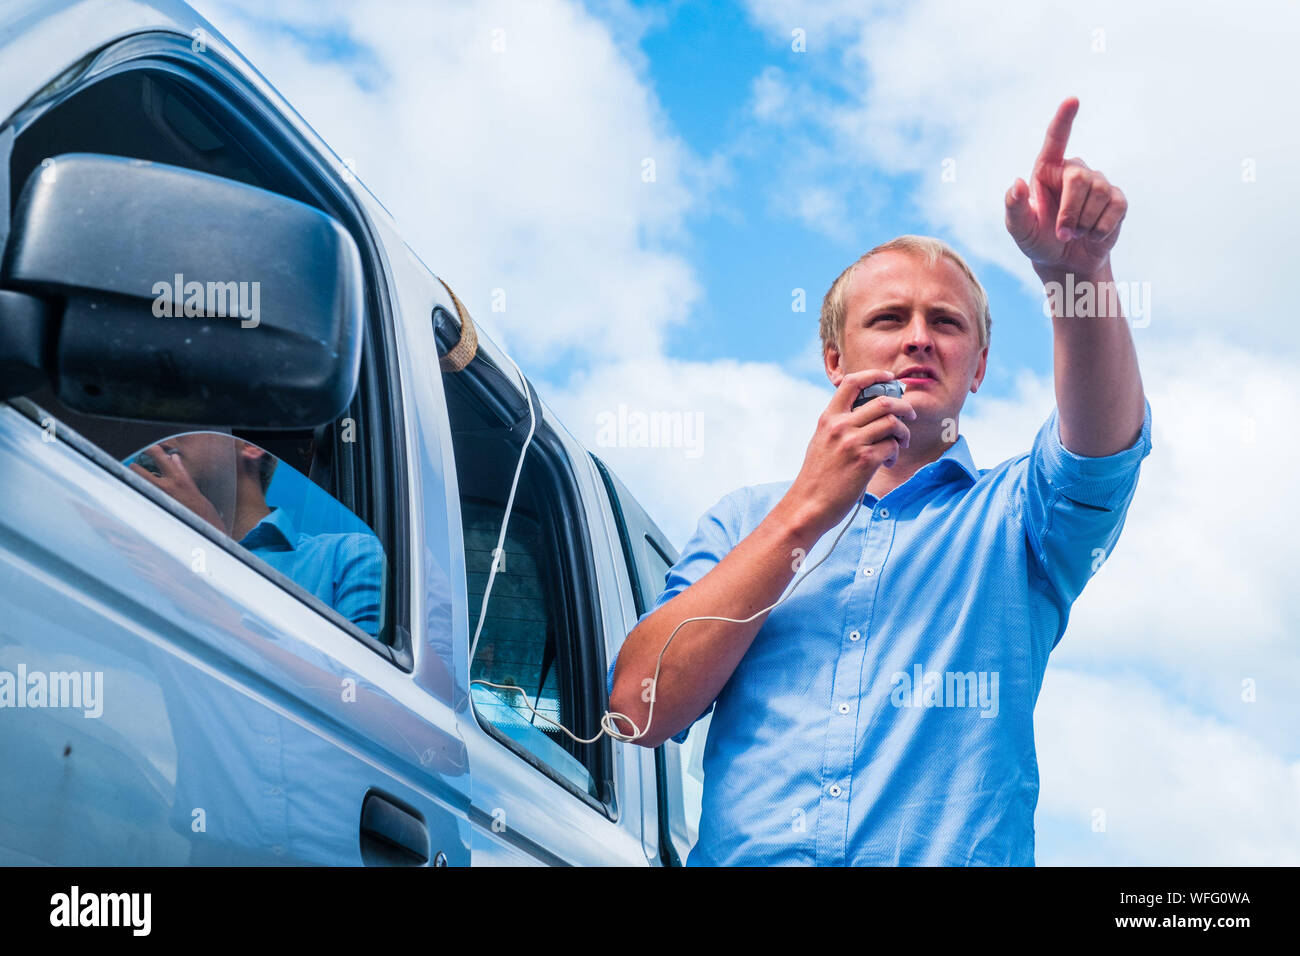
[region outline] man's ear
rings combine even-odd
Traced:
[[[827,374],[833,386],[837,389],[842,381],[845,374],[840,353],[833,344],[827,342],[824,346],[824,361]]]
[[[986,345],[982,350],[979,362],[972,383],[970,391],[976,393],[986,373],[987,358],[989,347]]]
[[[238,458],[241,471],[246,474],[258,474],[261,467],[261,459],[270,454],[259,446],[251,443],[241,441],[238,448]]]

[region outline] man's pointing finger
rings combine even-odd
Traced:
[[[1036,168],[1059,166],[1063,162],[1065,149],[1070,135],[1073,120],[1079,107],[1079,100],[1075,97],[1069,97],[1061,103],[1048,128],[1044,143],[1036,162]]]

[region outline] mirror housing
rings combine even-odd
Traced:
[[[314,427],[336,418],[348,405],[358,382],[364,315],[364,279],[357,245],[338,221],[313,207],[256,187],[179,167],[105,155],[72,153],[48,159],[30,175],[18,199],[0,270],[0,326],[15,330],[0,337],[0,364],[27,370],[18,388],[35,389],[33,366],[52,381],[59,400],[73,410],[99,416],[181,424],[222,423],[238,428],[288,429]],[[32,324],[44,315],[43,333]]]

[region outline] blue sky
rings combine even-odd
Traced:
[[[875,244],[905,233],[930,234],[954,242],[939,223],[927,220],[910,201],[917,175],[891,176],[877,169],[863,168],[853,184],[861,213],[851,216],[852,232],[844,236],[813,228],[782,206],[776,194],[787,187],[780,175],[786,136],[816,138],[821,134],[815,118],[790,105],[784,135],[762,134],[753,118],[754,83],[766,69],[776,68],[831,103],[843,100],[842,75],[827,53],[838,51],[843,41],[831,30],[804,39],[804,52],[795,52],[791,36],[760,27],[742,4],[727,2],[703,4],[634,4],[648,15],[639,45],[647,78],[674,131],[696,156],[722,158],[726,171],[686,217],[687,232],[681,245],[695,267],[703,289],[686,322],[671,329],[665,352],[671,356],[705,361],[720,358],[781,362],[793,353],[805,353],[817,337],[817,317],[823,295],[837,274]],[[1020,282],[995,266],[979,267],[979,249],[958,249],[973,262],[987,291],[997,331],[1016,325],[1016,334],[999,337],[991,353],[984,394],[996,396],[1010,391],[1012,368],[1050,371],[1051,326],[1040,320],[1041,300],[1028,293]],[[805,362],[791,370],[819,384],[827,382],[819,368]],[[1001,217],[1001,194],[988,196],[988,215]],[[793,312],[794,289],[804,289],[805,312]],[[810,57],[807,42],[823,47]]]

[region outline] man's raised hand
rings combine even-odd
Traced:
[[[1069,273],[1092,277],[1109,265],[1109,255],[1119,235],[1120,226],[1127,210],[1127,201],[1120,189],[1110,184],[1102,172],[1091,169],[1078,157],[1066,160],[1063,155],[1080,101],[1071,97],[1062,102],[1048,128],[1043,146],[1033,168],[1029,184],[1018,177],[1006,194],[1006,225],[1010,234],[1041,276]]]

